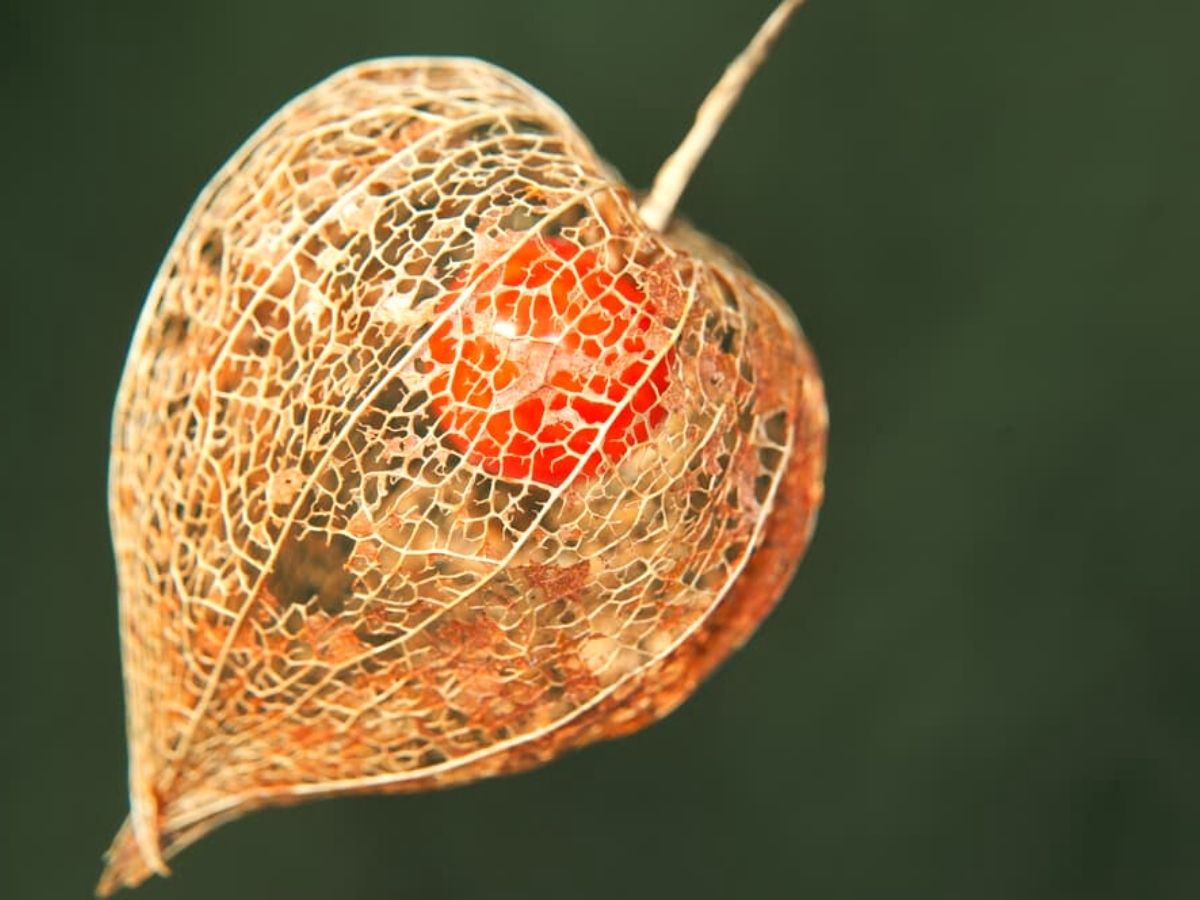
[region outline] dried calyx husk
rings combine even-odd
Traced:
[[[113,844],[100,892],[138,883],[211,828],[253,809],[342,793],[423,790],[537,766],[567,749],[635,730],[669,712],[754,629],[782,592],[810,536],[822,490],[826,421],[822,384],[812,355],[788,307],[728,252],[676,220],[663,233],[646,226],[630,193],[557,106],[516,76],[477,60],[400,58],[354,65],[302,94],[269,120],[203,190],[167,255],[139,321],[116,404],[109,486],[118,567],[130,751],[131,814]]]

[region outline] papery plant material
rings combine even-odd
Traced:
[[[477,60],[400,58],[364,63],[338,73],[282,108],[234,155],[200,196],[165,259],[137,327],[115,409],[110,502],[119,576],[130,751],[131,815],[110,849],[100,893],[138,883],[211,828],[254,808],[343,793],[422,790],[537,766],[570,748],[632,731],[668,713],[751,632],[780,595],[806,544],[821,496],[827,415],[814,359],[787,307],[725,250],[677,222],[662,233],[648,226],[624,186],[559,108],[519,78]]]

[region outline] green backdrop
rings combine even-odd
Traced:
[[[779,46],[685,195],[683,209],[792,301],[823,361],[833,420],[828,496],[815,543],[788,596],[754,641],[676,714],[642,734],[571,755],[542,770],[442,793],[331,801],[248,817],[179,856],[174,877],[139,889],[151,898],[1007,898],[1200,897],[1200,620],[1199,359],[1200,324],[1200,4],[1186,2],[887,0],[814,0]],[[99,856],[125,812],[123,716],[104,484],[111,399],[141,299],[175,228],[207,177],[278,104],[340,66],[375,54],[476,54],[512,69],[556,98],[630,181],[644,186],[689,122],[695,104],[767,10],[770,0],[596,0],[588,3],[481,0],[69,4],[12,0],[0,5],[3,363],[3,592],[0,598],[0,897],[85,898],[99,873]]]

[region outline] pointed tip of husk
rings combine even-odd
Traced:
[[[108,851],[104,855],[105,867],[95,889],[95,896],[100,897],[108,897],[122,888],[138,886],[155,873],[146,861],[134,833],[131,822],[128,818],[121,826]]]

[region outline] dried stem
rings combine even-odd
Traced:
[[[761,26],[745,49],[733,60],[699,107],[693,125],[679,146],[660,167],[650,191],[639,211],[642,218],[653,230],[662,231],[668,224],[680,197],[700,161],[728,115],[739,99],[745,87],[766,58],[772,45],[785,28],[793,14],[806,0],[782,0]]]

